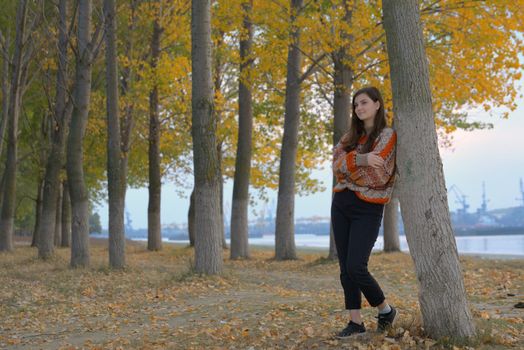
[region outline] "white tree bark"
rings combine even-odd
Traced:
[[[230,255],[231,259],[244,258],[249,258],[248,231],[248,220],[249,186],[251,163],[253,118],[252,103],[252,83],[249,79],[251,75],[250,73],[253,68],[252,48],[253,38],[252,12],[253,4],[253,0],[247,0],[242,3],[243,15],[243,30],[247,35],[242,37],[240,41],[240,61],[239,84],[239,120],[237,154],[236,154],[231,217],[231,248]]]
[[[107,163],[108,185],[109,219],[109,237],[108,241],[109,247],[109,264],[111,268],[123,268],[125,265],[125,229],[124,225],[125,183],[124,172],[122,166],[121,138],[118,97],[118,75],[116,41],[116,5],[114,0],[104,0],[105,37],[106,43],[106,93],[107,125],[108,131],[107,150],[108,154]]]
[[[290,35],[291,42],[288,46],[287,69],[285,104],[284,131],[281,150],[277,207],[275,231],[275,258],[278,260],[296,259],[296,252],[294,226],[295,186],[295,174],[296,170],[295,166],[298,147],[298,130],[300,122],[300,84],[302,55],[300,51],[300,26],[296,22],[296,18],[303,5],[303,0],[291,0],[291,15],[290,19],[292,28]]]
[[[399,230],[399,201],[397,197],[393,196],[388,204],[385,205],[384,214],[383,224],[384,232],[384,252],[396,252],[400,251]]]
[[[85,182],[83,167],[83,142],[88,118],[91,88],[93,45],[91,41],[91,24],[92,0],[78,0],[77,51],[74,96],[74,105],[67,145],[67,173],[72,212],[72,230],[71,259],[70,263],[72,267],[86,267],[90,265],[89,246],[89,207],[88,194]]]
[[[8,138],[6,164],[3,176],[2,198],[0,218],[0,251],[9,251],[13,250],[14,221],[15,212],[16,187],[18,128],[18,124],[21,107],[22,92],[23,88],[22,83],[23,46],[25,39],[25,33],[27,10],[27,0],[22,0],[18,3],[16,19],[16,28],[15,45],[12,66],[12,72],[9,99],[9,104],[7,117],[8,119]]]
[[[194,223],[195,241],[195,268],[197,273],[212,274],[221,273],[223,264],[222,258],[221,229],[222,222],[220,212],[220,175],[219,163],[216,145],[216,121],[213,110],[213,103],[214,97],[212,83],[211,13],[210,0],[192,0],[192,9],[191,31],[192,37],[192,129],[195,189]]]
[[[61,186],[61,183],[59,178],[63,163],[65,142],[71,115],[71,110],[72,104],[68,105],[68,92],[67,86],[68,78],[67,69],[68,65],[67,52],[69,41],[67,31],[67,0],[60,0],[59,5],[58,46],[58,63],[57,80],[53,126],[51,129],[51,137],[52,143],[51,150],[47,159],[44,187],[41,222],[37,227],[37,237],[39,238],[38,251],[39,258],[48,258],[53,255],[53,246],[58,246],[56,234],[61,228],[56,227],[57,221],[57,210],[59,206],[57,203]],[[54,243],[53,236],[55,237]]]
[[[425,331],[431,336],[436,338],[446,336],[454,338],[464,338],[474,336],[475,330],[466,297],[462,273],[450,220],[441,159],[439,153],[431,99],[427,58],[425,52],[418,4],[417,0],[383,0],[383,11],[392,84],[395,124],[398,134],[397,160],[400,176],[398,185],[401,208],[408,243],[415,265],[416,272],[420,287],[419,298]]]

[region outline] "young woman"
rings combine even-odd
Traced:
[[[388,304],[379,285],[369,272],[367,267],[370,254],[379,232],[384,206],[390,199],[394,180],[395,166],[396,134],[392,128],[387,127],[383,101],[380,92],[375,87],[365,87],[353,95],[351,125],[349,130],[334,149],[333,172],[337,179],[331,210],[331,217],[340,268],[340,276],[345,298],[345,306],[349,311],[351,320],[346,327],[338,333],[338,337],[347,337],[357,333],[362,333],[366,330],[361,317],[361,293],[363,293],[370,305],[378,308],[378,330],[382,331],[392,325],[397,315],[396,309]]]

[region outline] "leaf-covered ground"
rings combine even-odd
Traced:
[[[485,349],[524,348],[523,309],[515,308],[515,304],[524,301],[523,260],[497,260],[461,257],[465,280],[479,335],[467,345],[457,345],[444,338],[438,341],[427,338],[421,325],[417,296],[417,287],[411,258],[405,253],[372,254],[369,268],[383,287],[390,302],[400,310],[400,319],[386,335],[370,332],[351,340],[337,340],[332,335],[346,324],[348,315],[343,309],[342,291],[339,283],[337,263],[324,260],[325,252],[306,250],[300,251],[298,261],[277,262],[272,260],[273,250],[252,247],[252,260],[228,261],[228,251],[224,251],[225,271],[221,277],[201,277],[192,273],[192,248],[165,244],[162,252],[148,252],[143,243],[127,242],[127,268],[123,271],[108,270],[107,241],[93,240],[91,246],[92,268],[73,270],[68,267],[69,250],[61,248],[54,259],[44,262],[36,259],[36,250],[20,241],[14,253],[0,254],[0,348],[19,349],[322,349],[436,349],[444,348]],[[375,329],[375,311],[368,306],[363,309],[366,328]]]

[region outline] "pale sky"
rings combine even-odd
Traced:
[[[518,108],[510,114],[508,119],[487,116],[483,113],[473,111],[469,113],[471,120],[479,120],[493,123],[494,129],[469,132],[458,131],[454,133],[453,149],[441,149],[446,185],[448,189],[454,184],[463,192],[470,206],[470,212],[474,212],[481,205],[482,182],[485,181],[488,209],[511,207],[519,205],[517,199],[520,195],[519,178],[524,179],[524,98],[519,98]],[[331,170],[328,164],[323,171],[314,171],[314,177],[321,179],[327,188],[324,192],[302,197],[297,196],[295,202],[295,218],[315,216],[329,217],[331,194]],[[162,188],[162,201],[161,208],[162,224],[177,223],[186,223],[190,192],[186,191],[185,198],[178,198],[172,184],[165,184]],[[148,192],[146,187],[142,189],[131,189],[127,190],[126,209],[130,214],[133,228],[147,228],[147,218]],[[230,208],[232,195],[232,180],[225,184],[225,205]],[[107,205],[106,204],[95,209],[101,217],[102,226],[107,229]],[[451,211],[459,207],[454,195],[449,192],[448,199]],[[277,192],[269,192],[270,202],[273,197],[276,203]],[[250,207],[250,217],[253,211]],[[229,213],[226,221],[230,220]],[[226,214],[230,211],[226,207]]]

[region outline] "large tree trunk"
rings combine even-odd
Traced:
[[[109,264],[111,268],[123,268],[125,265],[125,239],[124,216],[125,194],[124,190],[125,184],[124,174],[121,167],[121,139],[118,98],[118,90],[116,36],[116,9],[114,0],[104,0],[105,33],[106,47],[106,95],[107,117],[108,133],[107,150],[108,156],[107,163],[108,185],[109,217]]]
[[[216,119],[213,111],[214,97],[212,83],[212,76],[211,15],[210,0],[193,0],[191,25],[192,39],[192,129],[194,168],[195,200],[195,268],[198,273],[215,274],[222,272],[222,257],[220,227],[223,223],[220,216],[220,189],[219,166],[216,144]]]
[[[253,0],[247,0],[242,3],[243,13],[243,30],[248,34],[240,39],[240,61],[239,84],[239,119],[237,153],[236,155],[230,230],[231,248],[230,255],[231,259],[244,258],[249,258],[248,231],[248,220],[249,186],[251,163],[253,118],[252,101],[252,90],[251,71],[253,67],[252,49],[253,37],[252,14]]]
[[[160,213],[161,207],[161,182],[159,141],[160,135],[159,106],[158,87],[155,83],[150,93],[150,113],[149,136],[149,194],[148,217],[148,249],[154,251],[161,250],[162,246],[161,235],[161,217]],[[151,45],[151,67],[155,72],[160,53],[160,37],[163,30],[160,26],[158,18],[155,18],[153,25],[153,31]]]
[[[40,180],[42,181],[38,181],[37,190],[37,197],[35,205],[35,223],[33,231],[31,246],[32,247],[37,247],[39,242],[38,233],[38,228],[41,223],[42,210],[43,210],[42,200],[44,187],[44,180]]]
[[[63,190],[62,185],[60,181],[58,183],[58,194],[56,203],[57,209],[56,207],[55,223],[54,228],[55,226],[54,239],[54,246],[58,248],[61,244],[62,240],[62,227],[61,223],[62,217],[62,210]]]
[[[290,35],[292,41],[288,47],[286,91],[285,100],[284,132],[281,151],[279,175],[279,182],[275,234],[275,258],[279,260],[296,259],[296,253],[294,231],[295,171],[295,167],[298,144],[298,131],[300,120],[300,87],[301,65],[300,38],[300,28],[296,21],[296,17],[303,5],[303,0],[291,0],[291,19],[292,27]]]
[[[427,58],[425,52],[418,4],[417,0],[407,0],[401,1],[383,0],[383,9],[393,95],[395,123],[398,133],[398,151],[397,156],[400,178],[398,185],[401,208],[408,244],[413,258],[420,287],[419,298],[425,331],[433,338],[444,337],[461,338],[474,336],[475,330],[467,300],[457,250],[450,221],[447,195],[439,152],[432,107]]]
[[[38,253],[39,257],[45,259],[53,255],[53,248],[56,243],[53,239],[56,231],[55,227],[57,220],[57,201],[59,190],[61,186],[59,178],[62,166],[67,129],[69,124],[71,109],[66,105],[68,93],[67,88],[67,61],[68,38],[66,21],[67,19],[67,0],[60,0],[59,5],[58,46],[58,65],[55,109],[51,128],[52,138],[51,152],[48,157],[46,166],[41,223],[38,226],[38,231],[37,235],[39,239],[38,248]]]
[[[79,0],[78,11],[77,42],[78,46],[76,62],[76,71],[74,95],[74,105],[67,147],[67,172],[72,211],[72,236],[71,267],[86,267],[90,264],[89,249],[89,209],[88,194],[85,183],[83,167],[83,140],[86,128],[89,109],[92,71],[92,45],[90,41],[91,33],[91,21],[92,5],[91,0]]]
[[[387,205],[385,205],[383,222],[384,232],[383,239],[384,237],[384,252],[396,252],[400,251],[399,230],[399,201],[397,197],[393,196],[390,201]]]
[[[61,247],[70,247],[71,243],[71,205],[68,185],[66,180],[62,184],[63,191],[62,200],[62,209],[61,211],[62,215],[61,219],[62,233]]]
[[[15,215],[16,180],[17,162],[18,121],[21,107],[22,81],[22,59],[26,16],[27,12],[27,0],[20,0],[17,7],[15,48],[12,65],[13,68],[11,80],[11,91],[9,95],[8,121],[8,138],[6,164],[5,168],[2,204],[0,216],[0,251],[9,251],[13,250],[14,219]]]

